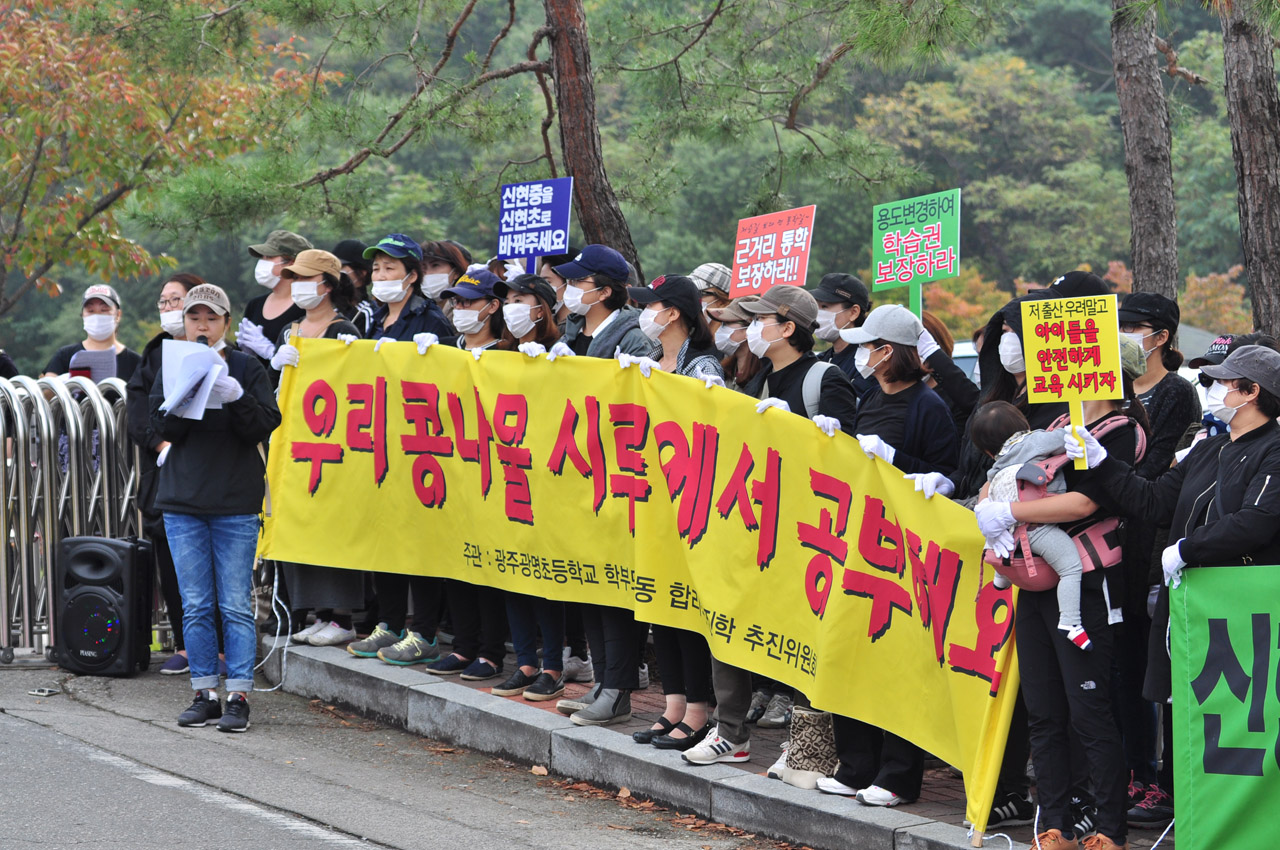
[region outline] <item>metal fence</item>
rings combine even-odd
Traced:
[[[54,562],[61,540],[70,536],[141,537],[141,519],[136,502],[139,481],[138,454],[127,433],[126,390],[124,381],[114,377],[96,385],[86,378],[16,378],[0,381],[0,443],[4,448],[4,462],[0,466],[0,490],[4,495],[0,527],[0,662],[11,663],[19,652],[50,657],[55,627]]]

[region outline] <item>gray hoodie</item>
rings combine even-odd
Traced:
[[[647,356],[654,345],[638,327],[639,310],[626,305],[620,310],[604,329],[593,337],[588,347],[587,356],[613,358],[616,349],[620,348],[622,352],[636,356]],[[585,324],[585,317],[571,314],[566,321],[562,341],[572,348],[576,339],[582,334]]]

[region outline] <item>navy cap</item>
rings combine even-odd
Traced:
[[[555,290],[545,278],[531,274],[522,274],[509,281],[500,281],[493,286],[493,293],[496,297],[505,299],[509,292],[514,292],[518,294],[532,294],[545,301],[547,305],[554,307],[556,301]]]
[[[553,267],[553,271],[566,280],[575,280],[589,277],[597,273],[618,281],[627,281],[629,274],[627,261],[618,251],[603,245],[588,245],[570,262]]]
[[[372,260],[377,252],[383,253],[397,259],[403,259],[407,256],[411,256],[421,263],[423,257],[422,250],[416,241],[403,234],[393,233],[384,237],[376,244],[363,251],[363,258]]]
[[[497,298],[496,287],[503,282],[496,276],[485,268],[466,273],[458,279],[452,287],[441,292],[441,297],[451,297],[463,300],[472,300],[482,298]]]

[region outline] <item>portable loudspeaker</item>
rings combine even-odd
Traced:
[[[60,666],[80,674],[122,676],[147,668],[150,659],[153,552],[151,542],[134,538],[71,537],[61,541],[56,567],[56,652]]]

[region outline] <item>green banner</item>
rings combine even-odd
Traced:
[[[960,188],[938,193],[901,200],[875,206],[873,210],[872,258],[874,271],[873,292],[956,277],[959,273],[960,251]]]
[[[1280,566],[1184,569],[1182,585],[1171,593],[1170,648],[1172,661],[1176,830],[1178,845],[1193,848],[1256,848],[1272,846],[1276,835],[1270,807],[1280,801]]]

